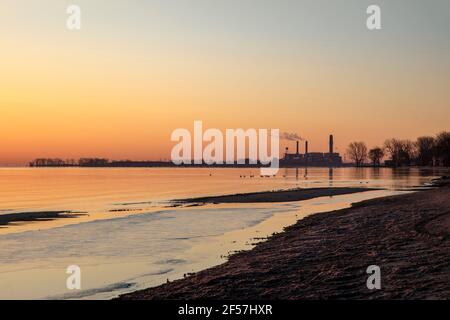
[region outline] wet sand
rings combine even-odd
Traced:
[[[307,200],[314,198],[349,194],[368,191],[379,190],[381,189],[367,188],[335,187],[330,188],[315,188],[283,190],[279,190],[263,192],[248,193],[218,196],[204,197],[174,200],[173,203],[203,203],[201,204],[210,203],[268,203],[287,202]]]
[[[47,211],[43,212],[26,212],[20,213],[4,214],[0,215],[0,229],[2,226],[6,226],[12,223],[30,222],[43,221],[52,221],[58,219],[76,218],[84,214],[79,213],[74,213],[67,211]]]
[[[197,273],[186,278],[148,289],[124,295],[120,299],[187,299],[268,299],[443,299],[450,299],[450,186],[398,196],[374,199],[355,204],[352,208],[309,216],[266,241],[259,244],[252,250],[232,255],[227,263]],[[366,270],[369,265],[378,265],[381,269],[382,289],[373,291],[366,288]]]
[[[211,203],[249,203],[272,202],[284,202],[304,200],[326,196],[331,196],[348,194],[366,191],[377,190],[369,188],[312,188],[308,189],[302,189],[284,190],[241,194],[221,196],[184,199],[171,201],[172,203],[169,207],[175,207],[183,205],[187,205],[188,207]],[[0,215],[0,228],[10,226],[12,223],[17,224],[19,223],[51,221],[62,219],[77,218],[89,215],[88,214],[68,211],[43,211],[41,212],[27,212],[4,214]],[[141,211],[143,209],[112,209],[108,212],[115,213],[127,213]]]

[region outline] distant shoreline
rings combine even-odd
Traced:
[[[56,168],[54,169],[63,168],[212,168],[210,169],[219,168],[226,168],[235,169],[239,168],[243,169],[250,168],[258,169],[265,166],[246,164],[241,165],[237,164],[209,165],[204,164],[200,165],[177,165],[166,162],[162,163],[156,162],[152,162],[149,164],[145,164],[122,165],[116,164],[83,166],[77,165],[64,165],[32,166],[28,164],[24,164],[20,165],[16,164],[4,164],[0,165],[0,168],[32,168],[36,169],[45,168]],[[416,165],[404,166],[389,166],[383,165],[375,166],[368,164],[361,166],[357,166],[351,163],[344,163],[338,166],[331,166],[325,165],[321,166],[317,165],[286,165],[281,163],[279,166],[280,169],[293,168],[305,169],[310,168],[327,168],[331,169],[346,168],[367,168],[378,169],[382,168],[399,169],[411,168],[426,169],[450,169],[450,167],[442,166],[420,166]]]
[[[58,165],[40,165],[30,164],[26,167],[35,168],[253,168],[257,169],[267,167],[271,165],[255,164],[249,164],[247,160],[245,164],[232,163],[234,164],[205,164],[207,163],[199,164],[183,164],[177,165],[171,162],[147,161],[114,161],[109,163],[99,164],[73,165],[62,164]],[[304,165],[286,164],[280,163],[279,168],[306,168],[310,167],[327,168],[331,168],[352,167],[352,164],[330,165]]]
[[[223,300],[232,299],[236,300],[351,299],[448,299],[450,290],[450,187],[443,187],[404,195],[379,198],[358,203],[347,209],[317,214],[304,218],[282,232],[257,245],[254,249],[232,255],[227,263],[193,274],[186,278],[151,288],[122,295],[118,299],[131,300]],[[382,290],[371,291],[366,286],[367,275],[366,270],[369,265],[379,265],[382,271]]]

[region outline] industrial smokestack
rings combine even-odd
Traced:
[[[332,154],[333,152],[333,146],[334,142],[333,139],[333,135],[330,135],[329,138],[329,153]]]
[[[299,155],[299,141],[296,141],[296,154]]]
[[[308,141],[306,141],[305,144],[305,154],[308,154]]]

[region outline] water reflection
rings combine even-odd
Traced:
[[[0,168],[0,214],[13,210],[41,210],[50,208],[72,210],[86,210],[92,218],[96,213],[108,219],[46,229],[39,223],[39,231],[25,232],[0,236],[2,243],[0,250],[0,286],[15,289],[0,293],[7,297],[38,298],[65,292],[65,266],[72,264],[82,265],[88,288],[103,288],[118,284],[138,283],[139,288],[162,283],[168,278],[176,278],[184,273],[205,268],[221,261],[220,255],[225,254],[238,243],[247,243],[250,239],[279,230],[296,221],[298,213],[303,214],[310,208],[312,213],[325,206],[324,210],[335,210],[337,204],[346,205],[370,196],[374,192],[381,196],[395,194],[400,190],[422,185],[435,177],[449,174],[449,169],[387,168],[283,168],[277,177],[259,178],[258,169],[216,169],[211,176],[211,169],[45,169],[39,170],[27,169],[13,170]],[[184,208],[160,208],[160,203],[167,199],[304,187],[324,187],[329,186],[338,187],[353,186],[376,187],[389,189],[345,196],[316,199],[304,203],[211,206]],[[137,214],[118,218],[120,214],[109,209],[140,209]],[[95,297],[110,297],[110,291],[99,291]],[[236,230],[242,232],[241,236],[225,237]],[[216,243],[214,250],[206,245]],[[243,179],[243,175],[256,177]],[[255,233],[248,233],[250,227]]]
[[[328,170],[328,175],[329,185],[330,187],[333,186],[333,176],[334,168],[332,167],[331,166]]]

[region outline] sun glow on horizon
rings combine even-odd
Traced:
[[[387,27],[377,33],[369,33],[364,27],[364,5],[356,1],[338,1],[334,4],[326,3],[333,15],[325,12],[313,1],[259,4],[255,1],[233,6],[225,1],[190,3],[178,1],[180,7],[159,1],[124,4],[119,1],[78,1],[86,18],[79,33],[65,30],[65,5],[53,0],[37,1],[6,1],[0,12],[0,36],[2,40],[0,62],[0,134],[0,164],[24,164],[36,157],[79,158],[85,156],[115,159],[148,160],[169,159],[172,145],[170,133],[177,128],[190,128],[195,120],[202,120],[205,126],[219,128],[278,128],[282,131],[296,132],[310,140],[311,151],[326,151],[328,134],[334,134],[338,152],[344,153],[349,141],[364,141],[370,146],[381,145],[385,139],[395,137],[412,139],[450,129],[450,93],[447,87],[450,82],[450,44],[444,29],[450,29],[450,4],[441,2],[424,14],[419,1],[409,1],[411,10],[405,17],[402,5],[382,1]]]

